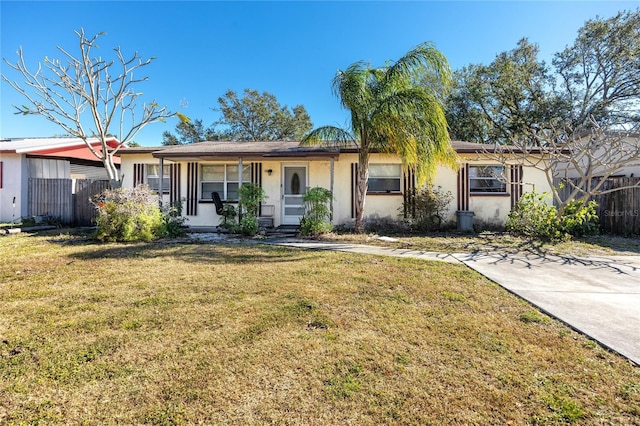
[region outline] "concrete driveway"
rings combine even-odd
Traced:
[[[640,365],[640,256],[581,257],[544,255],[508,255],[486,253],[482,254],[456,254],[454,257],[498,284],[583,333]]]
[[[405,257],[465,264],[511,292],[523,298],[547,313],[640,365],[640,256],[577,257],[573,256],[499,254],[495,253],[461,254],[448,254],[354,244],[332,243],[291,239],[275,239],[267,242],[273,244],[320,250],[330,250],[399,257]]]

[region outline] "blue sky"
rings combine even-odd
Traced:
[[[240,92],[246,88],[272,92],[282,104],[305,106],[316,126],[328,124],[343,125],[348,116],[331,92],[330,83],[336,71],[362,59],[376,66],[397,58],[422,41],[431,41],[446,55],[453,70],[471,63],[490,63],[499,52],[513,49],[520,38],[526,37],[540,46],[542,59],[549,61],[553,54],[574,41],[577,31],[589,18],[613,16],[617,11],[639,8],[640,1],[557,1],[522,2],[518,1],[329,2],[97,1],[45,2],[0,0],[0,52],[2,58],[15,62],[17,47],[22,46],[27,63],[34,67],[46,57],[58,58],[57,45],[75,53],[78,40],[73,31],[83,27],[88,35],[104,32],[98,52],[106,56],[112,47],[120,46],[125,54],[137,51],[145,58],[157,58],[144,71],[149,80],[135,87],[148,102],[154,100],[170,109],[209,124],[217,119],[217,99],[230,89]],[[5,82],[0,85],[0,137],[39,137],[60,134],[61,130],[41,117],[14,116],[12,105],[25,103]],[[174,129],[177,119],[171,119],[166,123],[150,124],[135,140],[142,145],[160,145],[163,131]],[[2,72],[12,78],[19,78],[2,62]]]

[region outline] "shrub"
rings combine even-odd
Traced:
[[[441,187],[424,187],[410,193],[406,200],[401,208],[404,215],[409,221],[411,227],[420,232],[438,230],[442,225],[444,217],[448,210],[450,202],[454,199],[450,191],[443,192]]]
[[[188,218],[182,216],[182,200],[175,200],[175,201],[162,209],[164,223],[165,225],[165,232],[168,237],[180,237],[185,235],[184,224]]]
[[[548,193],[538,194],[535,191],[523,194],[516,206],[509,214],[507,219],[506,226],[507,231],[517,234],[529,237],[535,237],[550,240],[560,239],[562,235],[559,230],[557,214],[557,210],[553,205],[549,205],[546,201],[548,197]]]
[[[258,185],[253,183],[249,183],[243,185],[239,190],[239,214],[241,214],[241,218],[239,221],[239,232],[244,235],[256,235],[259,230],[258,220],[260,205],[267,198],[264,190]]]
[[[255,183],[246,183],[239,190],[239,202],[237,210],[233,205],[225,204],[222,214],[223,220],[220,226],[233,233],[239,233],[250,236],[257,234],[259,230],[258,217],[261,203],[267,198],[263,189]],[[235,218],[239,215],[239,221]]]
[[[333,228],[330,216],[330,210],[328,204],[332,197],[331,191],[321,187],[314,187],[305,193],[302,198],[305,204],[305,212],[300,222],[300,234],[306,236],[312,236],[330,232]]]
[[[565,207],[561,219],[561,229],[568,234],[574,236],[595,235],[599,233],[599,219],[596,210],[598,205],[596,201],[592,200],[585,204],[583,201],[571,200]]]
[[[259,230],[258,217],[261,203],[267,198],[263,189],[255,183],[248,183],[243,185],[239,190],[239,202],[237,208],[230,204],[225,204],[222,213],[223,218],[220,227],[227,229],[230,233],[239,233],[250,236],[257,234]]]
[[[238,226],[237,219],[236,221],[237,210],[234,205],[230,204],[224,204],[222,212],[222,222],[220,226],[230,232],[237,232]]]
[[[571,236],[579,236],[597,233],[598,229],[597,223],[598,219],[595,209],[597,205],[596,201],[591,201],[586,204],[580,201],[572,201],[567,204],[561,217],[555,206],[549,204],[544,200],[549,198],[549,193],[538,194],[534,191],[522,196],[514,209],[509,214],[506,225],[507,231],[529,237],[539,238],[552,241],[565,239]]]
[[[96,238],[101,241],[108,241],[112,242],[119,241],[149,241],[166,235],[166,227],[164,218],[158,203],[158,197],[145,184],[132,189],[121,188],[106,190],[99,196],[91,201],[96,206],[98,213],[96,221],[97,227]]]

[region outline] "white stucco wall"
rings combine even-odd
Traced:
[[[264,204],[273,208],[275,226],[282,224],[282,179],[283,165],[306,165],[308,172],[308,188],[318,186],[330,189],[331,185],[330,158],[314,159],[267,159],[262,161],[262,186],[268,197]],[[334,160],[334,224],[352,223],[351,210],[352,201],[351,182],[351,164],[358,161],[357,154],[342,154]],[[469,195],[469,209],[475,213],[475,223],[503,226],[510,209],[511,199],[508,195]],[[365,218],[383,218],[396,219],[400,218],[403,199],[403,194],[371,194],[367,195],[365,207]],[[454,197],[449,206],[447,221],[455,221],[455,214],[457,207],[457,170],[440,166],[437,170],[433,185],[440,188],[443,192],[450,191]],[[187,226],[218,226],[220,218],[215,212],[215,204],[208,202],[198,202],[197,215],[188,217]],[[128,154],[122,156],[123,185],[130,188],[133,184],[133,163],[158,164],[158,160],[147,154]],[[549,186],[543,172],[530,168],[523,168],[523,192],[529,192],[534,188],[539,192],[549,191]],[[371,154],[370,164],[402,164],[396,156],[383,154]],[[181,168],[181,196],[187,197],[187,165],[185,160]],[[497,164],[488,160],[480,160],[474,155],[461,158],[461,163],[467,162],[472,165]],[[203,161],[198,164],[234,164],[233,159],[227,161],[211,162]],[[252,161],[246,158],[243,165],[249,165]],[[168,195],[163,198],[168,202]]]
[[[593,176],[598,177],[604,174],[615,176],[632,177],[636,177],[640,176],[640,159],[631,160],[630,156],[640,148],[640,139],[637,137],[634,138],[629,137],[619,140],[612,139],[613,146],[601,147],[596,148],[592,156],[581,154],[578,163],[581,171],[577,171],[574,164],[564,163],[558,164],[557,171],[559,177],[577,178],[584,175],[588,162],[589,156],[596,160],[605,159],[608,150],[612,150],[613,154],[612,158],[605,162],[610,163],[615,159],[618,163],[623,156],[626,160],[624,166],[614,171],[609,168],[612,166],[597,165],[593,171]]]
[[[334,210],[334,223],[339,224],[350,223],[354,221],[351,216],[352,195],[351,180],[351,164],[358,162],[358,154],[341,154],[335,162],[335,180],[334,191],[335,195]],[[400,208],[402,207],[403,197],[402,193],[382,194],[378,194],[368,193],[365,199],[365,219],[381,218],[398,219],[400,214]],[[384,154],[372,154],[370,157],[370,164],[401,164],[401,161],[395,156]]]
[[[478,224],[484,224],[492,226],[503,226],[507,219],[508,215],[511,210],[511,199],[510,194],[490,195],[478,195],[470,194],[469,199],[469,210],[475,212],[474,221]],[[550,192],[551,189],[544,172],[531,167],[523,167],[522,174],[522,194],[535,190],[537,193]],[[475,156],[461,156],[461,162],[467,163],[471,166],[476,165],[487,165],[498,164],[490,159],[479,159]],[[510,191],[509,186],[510,182],[507,182],[507,191]],[[456,188],[454,180],[453,194]],[[553,203],[550,197],[548,202]],[[456,215],[454,210],[451,215]],[[507,165],[518,163],[507,163]],[[441,180],[436,178],[438,182]]]
[[[28,185],[27,162],[25,156],[17,154],[0,154],[0,160],[3,164],[2,188],[0,190],[0,222],[10,222],[15,219],[16,221],[22,217],[26,217],[28,213],[28,202],[27,195]],[[13,200],[15,196],[15,210],[13,206]]]

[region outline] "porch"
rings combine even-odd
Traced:
[[[301,148],[298,142],[207,142],[191,146],[173,147],[154,151],[152,155],[157,159],[155,174],[149,174],[143,164],[134,164],[134,184],[147,183],[163,195],[163,202],[173,203],[179,200],[183,205],[183,214],[188,220],[187,225],[196,228],[218,227],[223,221],[221,203],[237,206],[239,189],[244,184],[250,182],[263,189],[267,197],[260,209],[260,225],[266,229],[274,229],[284,225],[298,225],[304,213],[303,196],[310,187],[323,186],[334,193],[335,163],[340,151],[332,148]],[[333,200],[329,210],[334,210]]]

